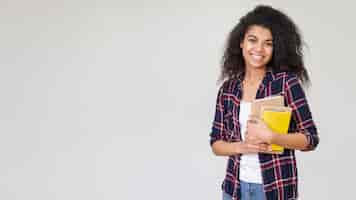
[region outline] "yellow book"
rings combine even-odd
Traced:
[[[291,117],[292,112],[291,108],[287,107],[279,106],[262,106],[261,109],[261,118],[272,131],[279,134],[287,134]],[[284,148],[278,145],[274,144],[271,145],[273,153],[283,153],[284,149]]]

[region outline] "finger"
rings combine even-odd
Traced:
[[[267,150],[267,151],[272,148],[269,147],[271,146],[265,143],[259,143],[259,144],[262,148]]]
[[[259,151],[261,148],[258,144],[254,144],[248,143],[246,145],[249,150]]]
[[[251,130],[249,129],[253,128],[251,129],[256,128],[259,126],[260,121],[256,120],[248,120],[247,123],[247,130]]]
[[[254,145],[258,145],[262,143],[258,140],[248,140],[250,141],[246,141],[246,143]]]
[[[250,115],[248,119],[248,122],[251,122],[253,124],[257,124],[261,122],[261,119],[260,118],[255,116],[256,115]]]
[[[249,124],[257,124],[258,122],[258,120],[252,119],[248,119],[247,122],[247,127],[249,127]]]
[[[258,138],[258,134],[254,132],[249,132],[246,136],[245,134],[246,138],[248,138],[253,139]]]
[[[254,144],[259,144],[264,143],[264,142],[257,138],[249,138],[245,140],[247,142],[245,143]]]
[[[266,150],[268,151],[260,151],[260,153],[271,154],[275,154],[275,152],[270,150]]]
[[[272,146],[271,145],[267,145],[266,151],[265,149],[262,153],[266,153],[271,154],[276,153],[272,150]]]
[[[259,121],[260,119],[261,118],[255,115],[249,115],[248,119],[253,120]]]
[[[258,144],[259,150],[261,152],[268,151],[268,145],[263,144],[259,143],[261,144]]]
[[[245,140],[252,140],[254,138],[251,134],[247,134],[246,136],[245,134]]]
[[[271,149],[270,150],[270,145],[264,144],[256,144],[246,143],[246,147],[248,152],[251,153],[260,153],[258,152],[265,153],[273,153]]]
[[[252,122],[248,120],[246,125],[247,133],[249,129],[250,130],[253,126],[254,124],[255,126],[254,122]]]
[[[251,135],[249,135],[245,137],[247,138],[244,140],[248,143],[257,144],[263,142],[261,141],[257,138]]]

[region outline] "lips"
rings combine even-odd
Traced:
[[[251,54],[251,56],[254,60],[259,61],[263,60],[264,56],[261,55]]]

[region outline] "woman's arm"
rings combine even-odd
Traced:
[[[300,149],[304,151],[309,151],[313,150],[318,146],[319,142],[319,138],[317,128],[312,116],[312,113],[305,94],[300,81],[295,75],[289,74],[286,79],[284,86],[285,93],[284,94],[285,99],[288,106],[292,108],[292,118],[296,125],[296,134],[303,134],[305,138],[306,142],[305,148]],[[279,140],[276,141],[279,142]]]
[[[290,149],[306,150],[308,143],[307,139],[305,135],[301,133],[283,134],[279,134],[273,133],[272,139],[271,142],[272,144],[276,144],[284,147]]]
[[[296,133],[282,134],[274,133],[261,119],[251,116],[250,117],[247,127],[248,133],[246,137],[246,141],[252,143],[257,140],[262,141],[269,144],[276,144],[284,147],[289,149],[293,149],[304,150],[306,149],[308,145],[308,141],[305,135],[301,133]]]
[[[227,142],[220,140],[215,142],[212,145],[212,149],[215,155],[222,156],[230,156],[240,154],[256,153],[261,152],[267,152],[269,147],[267,144],[252,144],[244,142]]]

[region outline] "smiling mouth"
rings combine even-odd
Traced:
[[[264,57],[265,56],[253,54],[250,54],[253,59],[258,60],[262,60]]]

